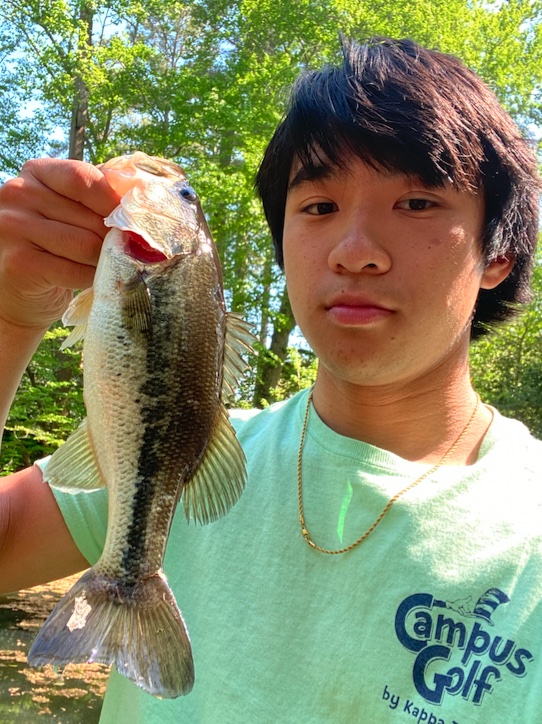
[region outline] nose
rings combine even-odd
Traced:
[[[337,273],[360,273],[383,274],[391,268],[391,257],[384,243],[383,235],[378,223],[378,219],[374,217],[368,219],[366,214],[351,217],[343,228],[329,254],[328,261],[330,268]]]

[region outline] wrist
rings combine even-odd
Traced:
[[[4,344],[22,343],[24,346],[28,345],[37,347],[48,329],[50,325],[46,323],[37,325],[28,324],[28,325],[15,322],[4,318],[0,314],[0,338]]]

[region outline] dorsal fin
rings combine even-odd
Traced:
[[[226,325],[225,351],[224,364],[222,398],[225,403],[235,392],[240,378],[248,366],[242,354],[254,354],[253,343],[256,339],[251,330],[251,325],[239,315],[231,312],[227,314]]]

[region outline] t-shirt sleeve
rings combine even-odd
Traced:
[[[50,487],[54,495],[63,517],[75,543],[85,558],[93,565],[99,558],[104,546],[107,527],[107,518],[108,502],[106,489],[100,489],[92,492],[66,493]],[[46,458],[35,463],[43,472],[46,468],[47,463],[50,458]]]
[[[228,410],[230,420],[237,434],[239,434],[243,429],[248,421],[249,421],[262,411],[256,408],[246,409],[233,408]]]

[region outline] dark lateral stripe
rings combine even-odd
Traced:
[[[150,516],[157,492],[157,487],[163,460],[160,454],[160,443],[164,438],[164,403],[169,393],[166,372],[171,363],[162,352],[162,340],[169,340],[173,331],[171,321],[156,305],[152,304],[153,329],[140,338],[140,343],[147,345],[146,368],[143,374],[144,382],[139,386],[138,396],[142,401],[140,411],[142,425],[144,429],[143,439],[138,461],[137,484],[132,503],[131,522],[127,533],[126,546],[121,560],[127,578],[137,579],[147,546],[147,535],[153,535],[153,531],[148,530]],[[144,405],[143,400],[149,401]]]
[[[137,485],[132,504],[131,516],[122,563],[127,576],[137,577],[151,536],[166,534],[170,516],[164,510],[164,531],[148,531],[149,522],[154,506],[166,487],[170,494],[194,468],[201,457],[213,424],[218,402],[212,400],[210,393],[216,385],[216,358],[205,359],[205,355],[209,355],[209,340],[216,336],[218,309],[205,309],[198,298],[181,300],[171,293],[171,284],[168,273],[151,281],[152,337],[148,333],[140,336],[140,343],[146,344],[146,365],[138,392],[143,438],[138,460]],[[183,320],[189,318],[192,323],[190,344],[179,344],[178,338]],[[209,280],[192,278],[189,271],[182,281],[183,289],[193,283],[198,289]],[[173,493],[169,500],[177,498]],[[177,277],[177,285],[182,283]]]

